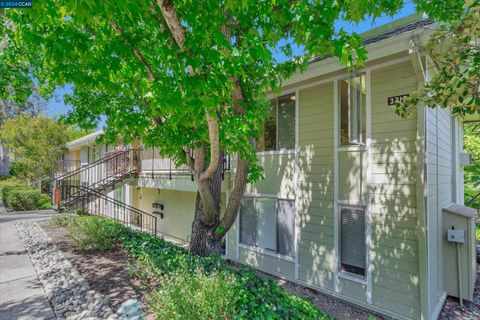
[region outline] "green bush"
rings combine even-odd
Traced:
[[[3,195],[3,191],[6,187],[7,189],[10,187],[16,187],[20,186],[21,187],[25,186],[21,181],[14,177],[10,177],[6,178],[7,177],[2,177],[2,178],[0,181],[0,192],[2,195],[2,199],[5,203],[5,198]]]
[[[43,194],[41,192],[40,197],[37,203],[37,209],[48,209],[52,207],[51,197],[49,195]]]
[[[5,205],[10,208],[16,211],[21,211],[39,209],[48,209],[51,205],[50,199],[48,195],[41,194],[39,190],[35,188],[18,185],[8,185],[3,187],[2,192],[2,199]]]
[[[50,223],[55,226],[62,227],[66,227],[71,223],[74,218],[74,215],[70,213],[58,213],[51,216]]]
[[[257,275],[251,268],[235,269],[227,265],[223,259],[217,256],[203,257],[192,255],[186,250],[152,235],[134,230],[102,217],[94,216],[75,216],[72,223],[68,223],[68,229],[78,249],[90,249],[109,250],[117,242],[121,244],[131,259],[131,274],[140,281],[141,286],[152,289],[147,298],[147,308],[159,319],[321,319],[325,320],[333,319],[325,314],[309,301],[289,293],[272,280],[267,280]]]
[[[115,244],[118,232],[118,225],[119,224],[105,218],[97,216],[75,216],[68,225],[69,236],[73,239],[74,247],[79,250],[95,250],[106,251],[111,249]]]
[[[202,319],[231,319],[235,318],[237,309],[236,280],[233,274],[226,272],[213,272],[208,274],[198,269],[194,274],[175,273],[164,279],[161,283],[161,290],[155,291],[148,296],[148,304],[158,320],[183,319],[187,320]]]
[[[196,279],[184,279],[191,277],[213,277],[207,281],[212,295],[216,294],[215,289],[221,286],[225,292],[225,296],[235,302],[235,316],[223,318],[220,311],[207,319],[332,319],[307,300],[288,293],[273,280],[267,280],[259,276],[250,268],[236,270],[228,266],[222,258],[214,256],[204,258],[192,255],[187,251],[172,244],[146,233],[143,233],[121,226],[119,234],[119,239],[127,253],[134,261],[135,275],[139,276],[143,281],[151,284],[156,279],[160,279],[159,283],[162,288],[160,292],[155,291],[149,299],[148,308],[159,315],[164,308],[178,312],[172,305],[176,301],[183,310],[188,310],[192,314],[207,299],[195,297],[192,301],[192,296],[197,283]],[[235,282],[235,289],[234,294],[230,295],[230,280],[219,277],[219,273],[231,275]],[[168,284],[183,285],[188,287],[188,292],[180,288],[172,287]],[[221,303],[222,308],[216,310],[230,311],[231,304],[227,306]],[[182,313],[184,319],[195,319],[188,316],[189,313]],[[184,294],[182,302],[178,295],[179,291]],[[221,280],[227,283],[212,285]],[[162,299],[161,295],[166,292],[167,296]],[[200,276],[198,270],[203,270]],[[203,290],[202,295],[208,292]],[[168,289],[164,289],[165,283]]]
[[[26,173],[27,169],[24,163],[20,161],[12,161],[9,165],[9,172],[10,176],[19,177],[25,176],[25,171]]]

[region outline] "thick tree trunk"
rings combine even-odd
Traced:
[[[221,240],[216,239],[213,235],[217,224],[213,226],[209,226],[203,223],[202,218],[204,214],[204,210],[202,202],[200,196],[197,191],[197,193],[194,219],[192,225],[192,233],[190,245],[190,251],[194,254],[201,256],[207,256],[211,254],[221,254]]]
[[[220,154],[220,164],[212,177],[207,179],[201,183],[199,183],[199,188],[205,188],[204,192],[209,192],[212,196],[215,207],[212,221],[208,224],[205,223],[205,208],[202,202],[199,191],[197,192],[194,219],[192,225],[192,230],[190,246],[190,251],[194,254],[202,256],[207,256],[211,254],[221,254],[221,240],[214,236],[220,221],[221,186],[222,182],[223,164],[223,156]]]

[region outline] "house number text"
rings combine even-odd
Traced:
[[[389,97],[387,98],[388,104],[389,105],[394,105],[394,104],[402,102],[405,98],[409,96],[409,94],[405,94],[396,96]]]

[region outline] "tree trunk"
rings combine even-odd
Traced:
[[[190,246],[190,251],[194,254],[201,256],[207,256],[211,254],[221,254],[221,245],[222,239],[214,236],[220,221],[221,186],[222,185],[223,163],[223,156],[220,154],[220,161],[217,169],[213,176],[200,184],[198,184],[199,188],[208,188],[206,191],[211,193],[216,207],[212,223],[207,225],[204,220],[205,216],[205,210],[199,192],[197,192],[194,219],[192,225],[192,230]]]

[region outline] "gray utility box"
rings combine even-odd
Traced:
[[[468,207],[453,203],[443,208],[443,252],[444,274],[444,281],[445,289],[448,295],[472,301],[476,275],[475,221],[477,210]],[[458,265],[460,265],[461,286],[459,286],[459,280]],[[459,287],[461,287],[462,294],[460,296]]]

